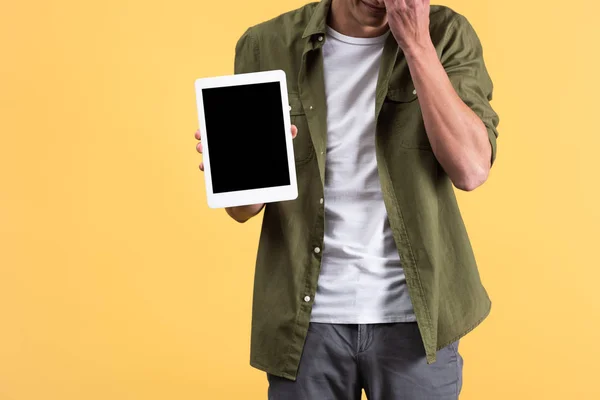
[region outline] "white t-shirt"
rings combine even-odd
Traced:
[[[324,196],[325,224],[325,233],[320,276],[311,316],[311,322],[355,324],[365,324],[415,321],[414,314],[398,252],[392,234],[382,195],[375,154],[375,94],[383,47],[389,33],[375,38],[356,38],[345,36],[328,27],[326,41],[323,46],[325,87],[327,106],[327,148]]]

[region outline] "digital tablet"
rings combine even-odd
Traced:
[[[292,200],[297,198],[298,194],[291,129],[290,113],[285,72],[280,70],[197,79],[195,83],[201,140],[203,148],[203,157],[208,205],[212,208],[218,208]]]

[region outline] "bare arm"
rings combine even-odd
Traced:
[[[436,158],[456,187],[468,191],[475,189],[486,181],[492,164],[493,155],[492,138],[485,123],[472,107],[478,108],[479,114],[488,116],[488,123],[493,125],[492,112],[487,103],[491,96],[491,85],[481,59],[481,49],[474,33],[463,29],[462,34],[455,37],[454,49],[448,52],[444,66],[438,57],[430,35],[429,26],[430,0],[385,0],[390,29],[406,58],[414,85],[419,98],[424,123],[429,141]],[[470,93],[470,104],[466,103],[454,88],[452,79]]]
[[[264,206],[264,202],[263,204],[259,204],[243,206],[231,207],[225,208],[228,215],[236,221],[240,223],[244,223],[245,222],[256,215],[261,211]]]
[[[433,44],[405,53],[415,87],[419,97],[425,128],[434,153],[436,157],[456,187],[462,190],[470,191],[475,189],[486,181],[491,167],[491,148],[486,127],[482,121],[458,96],[437,56],[435,49]]]

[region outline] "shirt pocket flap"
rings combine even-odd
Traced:
[[[314,152],[311,140],[307,118],[299,94],[295,93],[288,93],[288,98],[291,123],[297,127],[298,131],[298,136],[293,141],[293,145],[296,164],[298,166],[306,163],[313,158]]]
[[[412,84],[411,84],[401,88],[391,88],[388,90],[386,98],[392,102],[403,103],[409,103],[416,100],[418,96]]]
[[[289,93],[288,96],[289,103],[290,109],[290,115],[295,116],[301,115],[305,115],[305,112],[302,103],[298,94],[293,93]]]

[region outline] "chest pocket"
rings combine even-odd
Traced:
[[[293,141],[294,155],[296,165],[301,165],[306,163],[312,159],[314,155],[314,150],[311,139],[306,114],[299,96],[297,93],[289,93],[288,98],[291,109],[290,111],[291,121],[292,124],[297,126],[298,130],[298,134]]]
[[[379,117],[386,129],[391,141],[405,148],[431,150],[431,146],[426,133],[421,110],[417,94],[411,82],[400,88],[390,88],[386,96],[382,109],[382,115]]]

